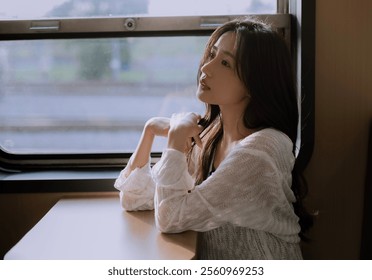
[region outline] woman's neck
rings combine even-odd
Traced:
[[[243,119],[243,114],[238,112],[230,111],[226,112],[226,111],[221,110],[221,116],[220,114],[223,129],[222,136],[217,144],[215,154],[214,162],[213,164],[216,169],[219,165],[235,145],[239,143],[239,142],[257,130],[246,128]]]
[[[253,132],[252,129],[245,127],[243,119],[243,112],[240,112],[236,110],[235,111],[231,110],[227,111],[228,110],[222,111],[221,109],[221,120],[223,129],[223,133],[221,141],[222,142],[226,145],[228,145],[241,140],[243,139],[249,135]]]

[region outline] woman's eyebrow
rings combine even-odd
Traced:
[[[221,50],[221,52],[229,56],[233,59],[235,60],[235,56],[230,52],[225,50]],[[215,51],[219,50],[218,49],[218,47],[214,46],[212,46],[212,50]]]

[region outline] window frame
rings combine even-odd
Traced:
[[[286,29],[285,34],[290,35],[290,14],[279,13],[278,14],[236,15],[209,16],[176,16],[152,17],[148,16],[138,17],[114,17],[74,18],[59,18],[22,20],[12,19],[0,20],[0,30],[1,40],[55,39],[97,38],[123,37],[172,36],[209,35],[219,26],[226,22],[239,17],[250,16],[269,23],[275,28]],[[134,25],[133,30],[127,26],[131,24]]]
[[[211,34],[216,27],[227,21],[243,15],[231,15],[227,16],[197,16],[153,17],[105,17],[83,18],[62,18],[31,20],[0,20],[0,41],[17,40],[50,39],[104,38],[163,36],[199,36]],[[301,148],[298,156],[301,168],[304,169],[311,157],[314,139],[314,45],[315,1],[278,0],[277,14],[257,15],[252,16],[270,23],[282,32],[291,49],[296,69],[299,85],[298,90],[302,100],[301,107]],[[65,169],[96,170],[122,168],[128,161],[131,153],[59,154],[21,154],[9,153],[0,148],[0,169],[8,172],[38,170],[58,170]],[[161,153],[152,153],[152,160],[154,164],[160,157]],[[134,30],[129,27],[129,23],[135,24]]]

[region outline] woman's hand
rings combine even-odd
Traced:
[[[167,137],[170,127],[170,118],[162,117],[153,117],[146,122],[145,129],[146,131],[146,129],[155,136],[160,136]]]
[[[202,143],[199,135],[203,128],[201,125],[197,125],[201,118],[200,115],[193,113],[182,113],[180,114],[173,114],[170,120],[170,127],[168,135],[168,148],[175,149],[184,152],[190,147],[193,139],[197,145],[201,147]]]

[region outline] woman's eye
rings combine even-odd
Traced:
[[[221,64],[227,67],[230,67],[230,65],[228,61],[224,60],[223,59],[221,63],[223,63]]]
[[[216,56],[215,55],[212,51],[210,54],[209,52],[209,58],[212,59]]]

